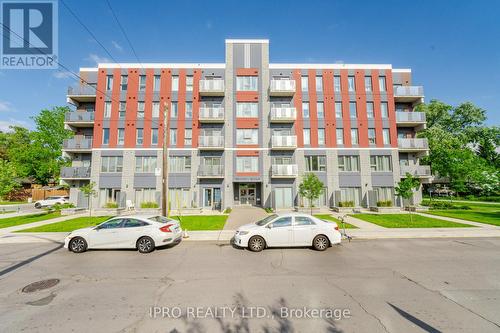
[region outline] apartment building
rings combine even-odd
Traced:
[[[81,84],[68,89],[68,100],[76,109],[66,115],[66,126],[75,132],[75,136],[64,142],[64,154],[72,159],[72,166],[62,170],[61,179],[70,186],[70,200],[79,206],[87,206],[87,201],[78,188],[91,181],[95,182],[98,195],[93,200],[93,207],[105,207],[110,201],[122,207],[129,201],[139,207],[146,202],[161,202],[163,138],[166,131],[168,145],[169,199],[171,207],[218,209],[246,204],[284,209],[309,205],[297,194],[301,178],[307,172],[315,173],[324,184],[324,191],[314,206],[335,207],[349,201],[360,207],[374,206],[379,201],[391,200],[396,206],[400,204],[394,194],[394,187],[407,172],[426,182],[430,177],[430,168],[419,164],[420,158],[429,153],[426,139],[416,138],[416,133],[426,126],[425,114],[413,111],[416,105],[423,102],[423,87],[412,85],[411,69],[393,69],[391,65],[361,64],[280,64],[269,62],[269,40],[225,40],[225,62],[208,64],[172,63],[100,63],[97,68],[80,68]],[[421,200],[421,189],[414,196],[415,204]],[[164,113],[168,113],[166,129]]]

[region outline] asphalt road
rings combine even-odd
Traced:
[[[172,248],[158,250],[146,256],[133,251],[91,251],[78,255],[70,253],[56,244],[0,244],[0,332],[68,332],[73,331],[116,332],[339,332],[500,332],[500,239],[457,239],[352,241],[320,253],[307,249],[271,249],[258,254],[211,242],[184,242]],[[30,283],[49,278],[60,278],[60,283],[49,289],[25,294],[20,290]]]

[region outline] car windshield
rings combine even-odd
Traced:
[[[147,219],[155,222],[164,223],[178,222],[177,221],[161,216],[155,216],[154,217],[150,217]]]
[[[265,225],[266,224],[278,216],[279,215],[273,214],[269,216],[268,216],[263,219],[260,220],[255,223],[256,225],[261,226]]]

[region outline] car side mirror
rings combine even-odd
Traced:
[[[271,229],[272,228],[272,224],[268,224],[266,227],[266,228]]]

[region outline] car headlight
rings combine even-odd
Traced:
[[[245,235],[249,233],[248,231],[239,231],[239,235]]]

